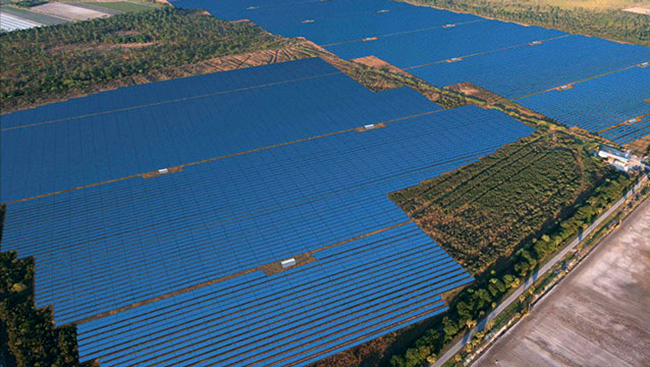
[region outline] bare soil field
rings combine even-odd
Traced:
[[[52,15],[71,20],[85,20],[97,18],[110,16],[110,14],[98,11],[62,3],[46,3],[46,4],[35,6],[30,9],[36,11],[43,13]]]
[[[650,358],[650,236],[650,200],[647,200],[611,235],[604,240],[584,262],[533,308],[530,315],[503,336],[476,362],[473,366],[619,366],[646,366]]]
[[[407,76],[411,77],[412,75],[406,72],[383,60],[371,55],[372,56],[367,56],[359,58],[353,59],[351,61],[368,66],[386,70],[396,74]]]
[[[624,9],[622,10],[628,12],[640,14],[650,15],[650,4],[648,5],[632,7]]]

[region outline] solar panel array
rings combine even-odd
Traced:
[[[574,84],[572,88],[563,91],[555,90],[533,96],[520,100],[522,104],[570,126],[578,126],[587,130],[598,133],[608,139],[620,144],[627,144],[650,134],[650,97],[650,67],[633,67],[628,69],[594,79]]]
[[[3,202],[9,198],[2,250],[17,250],[21,256],[36,256],[36,302],[38,306],[52,305],[57,324],[78,323],[81,360],[99,358],[104,366],[160,365],[302,365],[446,310],[440,294],[470,282],[472,278],[428,237],[386,196],[391,192],[464,165],[533,131],[499,112],[470,107],[444,111],[408,88],[374,94],[316,58],[266,67],[266,71],[249,80],[251,69],[122,89],[9,115],[3,122]],[[146,179],[138,175],[119,180],[121,176],[191,162],[180,171]],[[297,258],[297,266],[281,271],[280,260]],[[88,147],[83,158],[73,159],[79,146]],[[52,194],[50,190],[75,188],[74,184],[91,186]],[[36,166],[44,172],[23,173],[20,169]],[[378,124],[372,130],[357,129],[370,123]],[[189,92],[191,85],[201,85],[201,91]],[[22,201],[28,194],[45,196]],[[262,80],[265,75],[274,75],[275,81]],[[291,78],[280,78],[283,72],[293,73]]]
[[[78,323],[81,360],[99,358],[103,366],[186,366],[303,365],[445,311],[441,294],[470,282],[472,278],[388,199],[387,194],[465,165],[533,131],[498,112],[469,106],[446,111],[408,88],[374,94],[321,60],[311,59],[124,88],[2,116],[0,202],[8,203],[2,250],[18,250],[20,256],[36,256],[36,304],[53,306],[57,324]],[[249,18],[276,34],[306,37],[345,58],[375,55],[439,86],[468,80],[511,98],[561,121],[596,131],[618,142],[628,142],[648,133],[646,97],[648,70],[633,65],[650,59],[649,49],[476,17],[393,2],[372,0],[287,2],[283,0],[224,1],[179,0],[176,6],[204,8],[225,19]],[[296,265],[283,270],[281,260],[295,258]],[[574,88],[560,92],[549,89],[571,82]],[[141,176],[168,167],[171,174]]]
[[[434,110],[440,108],[413,90],[407,89],[393,90],[386,93],[373,93],[320,59],[312,59],[232,72],[218,73],[120,89],[3,116],[1,124],[0,153],[7,158],[1,168],[3,183],[0,193],[1,202],[7,202],[141,173],[310,137]],[[312,123],[304,123],[307,117]]]
[[[372,55],[403,69],[437,86],[445,86],[468,81],[509,98],[518,99],[554,88],[650,61],[650,48],[618,43],[592,37],[586,37],[538,27],[529,27],[463,14],[383,0],[350,0],[310,1],[260,0],[233,1],[177,0],[172,3],[178,7],[207,9],[215,16],[231,20],[250,19],[271,31],[286,36],[304,36],[343,58],[350,59]],[[602,100],[608,98],[609,93],[593,84],[584,84],[587,89],[579,93],[585,100],[575,105],[568,100],[563,103],[561,98],[570,96],[562,94],[553,99],[557,101],[543,110],[550,116],[559,116],[558,121],[571,125],[581,124],[565,117],[567,108],[575,116],[585,111],[581,106],[592,100]],[[631,128],[625,127],[603,135],[617,142],[627,142],[647,132],[644,125]],[[621,104],[609,103],[610,115],[626,115],[625,104],[638,104],[644,101],[632,95],[622,95],[628,101]],[[620,76],[619,84],[623,89],[626,84],[648,91],[644,83]],[[603,120],[610,127],[621,123],[620,119]],[[609,78],[619,78],[618,73]]]

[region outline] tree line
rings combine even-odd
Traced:
[[[643,45],[650,46],[650,17],[646,15],[627,12],[616,9],[593,10],[581,8],[563,8],[545,4],[520,2],[512,0],[495,1],[491,0],[408,0],[415,4],[427,5],[451,10],[471,13],[476,15],[556,29],[576,34],[582,34]]]
[[[0,253],[0,328],[1,358],[4,366],[29,367],[72,367],[79,366],[76,329],[74,325],[59,327],[55,326],[51,308],[35,308],[34,299],[34,258],[19,259],[15,251]]]

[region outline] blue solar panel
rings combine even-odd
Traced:
[[[273,32],[286,36],[304,36],[343,58],[350,59],[372,55],[403,69],[437,86],[446,86],[468,81],[508,98],[517,99],[552,88],[608,73],[650,60],[650,48],[618,43],[592,37],[578,36],[539,27],[530,27],[424,7],[417,7],[397,2],[368,0],[287,2],[280,0],[231,1],[180,0],[172,2],[175,6],[187,8],[205,8],[215,16],[233,20],[245,18],[250,19]],[[647,126],[643,123],[632,128],[626,126],[603,135],[619,142],[627,142],[648,132]],[[607,99],[609,93],[592,89],[589,95],[583,94],[585,101]],[[555,104],[544,109],[551,116],[562,115],[564,109],[569,107]],[[624,115],[630,112],[622,105],[611,106],[610,114]],[[640,89],[645,84],[637,81],[635,86]],[[612,125],[616,120],[607,120],[606,125]]]
[[[533,109],[569,126],[577,126],[595,133],[599,133],[604,137],[620,144],[626,144],[650,134],[650,103],[646,102],[650,97],[650,67],[633,67],[628,69],[597,78],[574,84],[573,88],[561,91],[553,90],[519,100],[522,104]]]
[[[483,19],[473,15],[415,7],[402,3],[391,1],[363,0],[343,1],[312,1],[291,3],[284,1],[228,1],[181,0],[172,2],[178,8],[203,8],[220,18],[229,20],[250,19],[271,32],[290,37],[303,36],[321,45],[358,40],[368,37],[408,32],[418,29],[423,30],[434,27],[438,28],[451,23],[464,23],[481,21]]]
[[[36,301],[39,306],[52,305],[57,323],[79,322],[80,359],[100,358],[103,366],[191,366],[304,365],[445,311],[440,294],[471,282],[471,277],[387,198],[387,194],[464,165],[534,131],[498,112],[469,106],[445,111],[408,88],[374,94],[318,58],[119,89],[3,116],[1,126],[1,202],[13,201],[195,162],[179,172],[148,179],[138,177],[9,204],[2,250],[18,250],[20,256],[36,256]],[[345,58],[375,55],[439,86],[468,80],[508,97],[517,98],[649,60],[649,49],[427,8],[417,8],[404,3],[371,0],[327,1],[246,0],[242,1],[179,0],[173,3],[186,8],[202,7],[227,20],[248,18],[277,34],[307,37]],[[522,99],[522,103],[562,122],[598,131],[647,112],[647,69],[632,68],[578,84],[564,92],[551,91]],[[623,143],[650,132],[648,118],[603,132],[603,136]],[[263,265],[302,255],[311,260],[287,271],[266,274]],[[388,121],[386,127],[360,132],[353,128]]]
[[[416,75],[436,85],[446,86],[465,81],[469,81],[508,98],[518,98],[535,93],[630,66],[650,59],[650,48],[639,46],[624,45],[600,39],[580,36],[569,36],[533,45],[525,45],[502,51],[466,58],[459,62],[443,62],[407,70]]]
[[[9,205],[2,247],[37,258],[37,305],[53,305],[57,323],[75,322],[125,307],[122,311],[79,325],[81,359],[99,358],[105,366],[126,366],[136,364],[195,365],[303,364],[445,310],[439,294],[472,281],[466,272],[423,233],[388,199],[387,194],[470,162],[533,131],[499,112],[470,107],[444,111],[430,103],[431,112],[388,123],[386,127],[360,132],[354,130],[186,167],[182,172],[145,180],[139,177]],[[276,275],[266,275],[256,267],[302,254],[310,254],[316,261]],[[105,130],[104,123],[94,123],[88,131]],[[42,126],[11,130],[37,133]],[[183,144],[177,142],[167,150],[182,149]],[[318,124],[318,120],[305,119],[304,125]],[[187,101],[177,107],[183,109],[193,105]],[[49,126],[71,126],[68,122]]]
[[[411,89],[402,89],[373,93],[320,59],[313,59],[214,74],[125,88],[2,116],[1,153],[3,157],[0,202],[7,202],[206,159],[310,137],[434,110],[441,109]]]

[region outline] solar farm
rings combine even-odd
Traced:
[[[80,361],[100,360],[102,366],[303,366],[442,313],[448,308],[443,295],[470,284],[474,278],[391,200],[387,195],[459,168],[533,133],[534,129],[498,111],[470,105],[446,110],[408,87],[374,93],[319,57],[121,88],[1,116],[1,202],[7,206],[2,241],[3,251],[16,250],[21,257],[36,257],[36,306],[52,306],[56,325],[77,324]],[[650,50],[646,48],[390,1],[364,0],[299,1],[274,0],[172,0],[175,7],[203,9],[225,20],[249,19],[275,35],[306,38],[347,61],[372,55],[439,88],[469,81],[564,124],[579,127],[622,145],[650,135]]]
[[[387,193],[468,163],[533,131],[499,112],[470,107],[445,111],[411,90],[401,89],[373,94],[320,59],[308,59],[259,69],[254,68],[162,83],[157,96],[127,88],[15,114],[3,121],[3,156],[10,157],[3,166],[3,202],[9,202],[2,247],[33,255],[38,259],[37,304],[54,306],[57,323],[78,323],[81,360],[99,358],[106,365],[158,364],[169,365],[213,364],[218,365],[303,364],[445,310],[439,295],[469,282],[472,278],[388,199]],[[13,142],[31,140],[35,145],[52,144],[52,155],[29,154],[39,151],[30,145],[15,146]],[[337,98],[325,103],[311,91],[335,87]],[[289,93],[301,104],[301,115],[281,104]],[[296,267],[286,271],[277,269],[281,259],[297,258]],[[158,172],[155,168],[166,168],[170,173],[148,178],[135,172]],[[150,95],[143,106],[136,106],[134,95]],[[23,159],[36,169],[20,173]],[[67,164],[73,155],[82,159],[79,166]],[[182,86],[201,85],[203,90],[190,92]],[[263,80],[259,75],[282,76],[282,80]],[[30,186],[29,182],[43,182],[47,185]],[[201,348],[186,345],[203,341]],[[182,103],[184,112],[172,113]],[[277,343],[287,348],[280,354]],[[226,109],[227,101],[238,103]],[[235,108],[241,102],[250,108]],[[372,124],[376,129],[358,129]],[[45,115],[54,120],[39,121]]]
[[[409,5],[401,2],[367,0],[303,2],[291,5],[281,1],[231,1],[179,0],[173,2],[174,6],[205,9],[213,14],[227,20],[250,19],[272,32],[288,36],[302,36],[313,41],[342,58],[351,59],[373,55],[436,86],[446,86],[468,81],[529,107],[541,104],[524,98],[587,80],[595,80],[586,85],[587,90],[571,92],[580,95],[575,97],[562,94],[554,98],[559,103],[563,103],[561,116],[557,114],[557,108],[550,106],[539,111],[568,126],[578,126],[595,133],[643,115],[636,112],[650,106],[646,101],[650,96],[647,79],[650,51],[647,47],[622,44],[597,38],[569,34],[559,31],[485,19],[477,16]],[[594,113],[588,103],[595,100],[605,100],[607,95],[616,96],[616,100],[599,107],[607,110],[607,116],[599,117],[598,127],[587,117],[580,121],[568,116]],[[617,143],[625,144],[648,134],[647,126],[628,127],[618,135],[610,131],[605,137]],[[631,76],[623,71],[639,66],[644,72],[637,71],[639,79],[633,83],[638,90],[615,94],[629,87]],[[608,81],[598,82],[599,76],[607,76]]]

